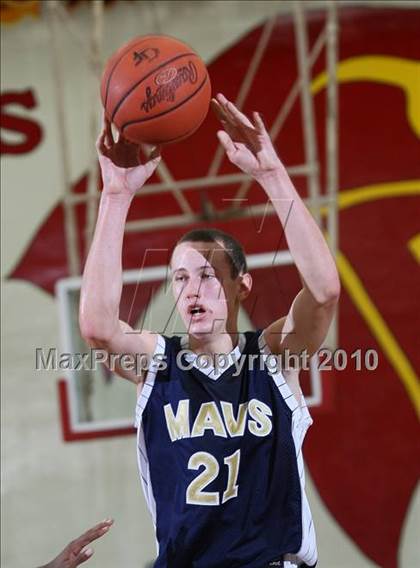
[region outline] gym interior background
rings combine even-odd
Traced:
[[[150,567],[156,550],[153,530],[138,478],[133,430],[135,388],[101,368],[94,374],[65,370],[36,370],[36,350],[85,351],[77,330],[79,278],[91,237],[100,193],[94,143],[100,126],[99,78],[105,61],[118,47],[135,36],[154,33],[173,35],[190,44],[208,64],[214,92],[223,92],[247,112],[260,110],[296,186],[327,234],[336,258],[343,286],[338,315],[326,345],[342,351],[336,360],[343,369],[312,371],[301,375],[314,423],[305,442],[308,493],[317,529],[320,568],[413,568],[419,565],[418,429],[420,352],[418,342],[420,235],[420,81],[419,2],[144,1],[1,1],[2,373],[2,565],[7,568],[39,566],[52,558],[67,542],[104,517],[113,516],[116,526],[96,545],[91,567]],[[251,260],[256,291],[241,313],[242,328],[262,326],[285,312],[299,284],[275,219],[260,190],[231,167],[218,149],[216,120],[210,115],[194,137],[164,150],[162,166],[134,201],[125,239],[122,315],[147,326],[165,326],[166,334],[177,333],[177,322],[166,322],[172,301],[164,282],[165,249],[192,226],[215,226],[232,232],[242,241]]]

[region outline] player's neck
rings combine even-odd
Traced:
[[[197,354],[206,354],[211,355],[218,354],[229,353],[238,345],[239,337],[239,332],[235,329],[235,331],[225,332],[213,335],[205,335],[198,337],[189,335],[189,349]]]

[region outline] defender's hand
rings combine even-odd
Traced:
[[[160,159],[160,151],[158,146],[153,150],[148,161],[143,164],[140,161],[140,146],[125,139],[119,134],[118,140],[114,141],[111,124],[107,118],[103,114],[103,127],[96,144],[103,182],[103,192],[110,194],[117,194],[126,195],[131,197],[152,175],[159,163]]]
[[[73,541],[69,543],[66,547],[56,558],[46,565],[40,568],[75,568],[90,558],[93,554],[93,549],[89,548],[86,548],[90,543],[106,534],[113,523],[113,519],[107,519],[87,531]]]
[[[243,171],[257,179],[275,171],[284,169],[282,164],[274,148],[269,135],[259,114],[253,112],[253,123],[220,93],[211,102],[213,110],[223,126],[224,130],[217,133],[218,137],[226,152],[231,162]]]

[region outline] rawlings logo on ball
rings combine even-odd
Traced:
[[[198,75],[194,63],[190,61],[187,66],[184,66],[176,70],[176,77],[168,83],[159,86],[153,95],[151,87],[146,87],[146,99],[142,102],[141,107],[146,113],[153,109],[155,105],[164,101],[168,101],[173,102],[175,99],[176,90],[180,88],[182,84],[189,82],[194,85],[197,81]],[[171,67],[168,71],[171,71]]]
[[[155,83],[160,86],[168,83],[172,81],[176,76],[178,72],[176,68],[175,67],[171,67],[171,68],[164,70],[158,74],[155,78]]]

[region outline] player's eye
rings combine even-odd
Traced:
[[[203,273],[202,276],[203,279],[208,279],[213,278],[216,276],[213,274],[207,273]]]
[[[176,281],[183,281],[187,278],[186,277],[185,275],[181,275],[177,276],[173,279]]]

